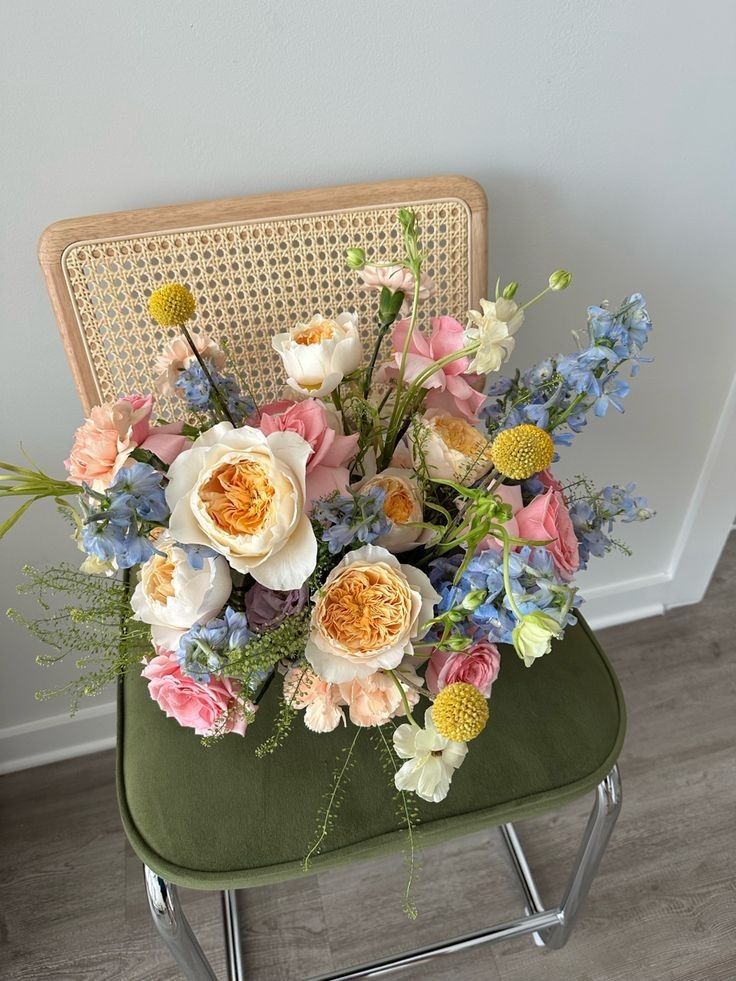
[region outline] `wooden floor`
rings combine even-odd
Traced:
[[[446,979],[505,981],[730,981],[736,979],[736,675],[733,618],[736,611],[736,535],[732,537],[705,601],[697,607],[681,608],[659,618],[607,630],[601,636],[622,680],[629,710],[629,733],[623,755],[624,809],[588,904],[567,948],[556,952],[538,950],[528,939],[478,948],[441,962],[396,974],[403,981]],[[149,922],[139,864],[128,847],[117,817],[111,752],[2,777],[0,977],[17,981],[36,979],[165,981],[179,977]],[[260,981],[290,981],[519,915],[520,902],[495,832],[487,832],[427,850],[417,896],[421,919],[411,925],[399,910],[404,868],[391,859],[240,895],[247,977]],[[587,811],[587,802],[520,827],[544,899],[557,902]],[[224,978],[218,900],[215,895],[183,891],[186,909],[217,971]]]

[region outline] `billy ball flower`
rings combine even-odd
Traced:
[[[432,717],[436,731],[447,739],[457,742],[467,742],[479,736],[487,724],[489,713],[487,701],[483,694],[473,685],[465,682],[456,682],[442,689],[436,697],[432,709]]]
[[[149,299],[149,311],[154,320],[161,326],[181,326],[188,322],[194,314],[196,307],[196,302],[190,290],[181,283],[169,283],[154,291]]]
[[[552,462],[554,454],[553,440],[546,431],[532,424],[522,424],[499,433],[494,440],[491,449],[491,454],[494,466],[505,477],[515,480],[522,480],[548,468]]]

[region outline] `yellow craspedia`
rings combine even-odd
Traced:
[[[440,691],[434,701],[432,709],[432,720],[438,733],[448,739],[460,742],[467,742],[477,737],[484,729],[489,717],[488,701],[479,690],[469,683],[457,682],[449,685]]]
[[[504,476],[514,480],[524,480],[545,469],[552,463],[554,452],[553,441],[549,433],[532,424],[524,424],[499,432],[492,444],[491,452],[492,461],[496,469]]]
[[[149,311],[154,320],[162,326],[181,326],[191,319],[195,311],[196,305],[194,297],[189,289],[181,283],[169,283],[154,291],[149,300]]]

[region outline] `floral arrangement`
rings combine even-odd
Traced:
[[[574,622],[579,599],[573,577],[594,557],[626,546],[611,535],[614,523],[646,520],[652,513],[632,485],[597,488],[581,476],[565,484],[550,469],[590,418],[621,410],[629,388],[622,369],[636,375],[652,325],[642,295],[632,294],[618,309],[594,305],[573,354],[556,354],[510,377],[500,374],[530,308],[544,296],[569,287],[571,274],[558,269],[541,292],[522,304],[514,281],[469,312],[464,324],[448,315],[423,323],[422,304],[435,288],[424,272],[416,215],[399,212],[404,252],[393,264],[372,263],[361,248],[348,249],[347,264],[377,298],[377,329],[365,330],[353,313],[313,317],[273,336],[273,348],[283,363],[285,390],[280,400],[258,405],[240,366],[230,366],[223,346],[193,325],[197,302],[184,284],[168,283],[150,296],[150,315],[161,327],[177,331],[155,361],[157,393],[180,400],[180,421],[154,421],[154,393],[133,393],[94,408],[75,434],[63,481],[34,468],[1,464],[0,494],[29,498],[0,530],[3,535],[34,500],[51,496],[69,519],[84,560],[80,568],[26,569],[27,583],[51,614],[26,625],[58,650],[45,663],[73,652],[84,674],[69,687],[76,701],[126,670],[141,671],[161,711],[208,742],[258,725],[258,703],[269,684],[283,687],[276,728],[258,748],[259,756],[281,744],[297,715],[312,734],[355,726],[355,737],[338,769],[344,775],[361,730],[373,729],[411,829],[410,793],[430,803],[443,800],[472,743],[489,723],[489,700],[504,657],[518,656],[530,668]],[[327,813],[308,857],[320,848],[332,815]],[[59,609],[57,592],[72,595]]]

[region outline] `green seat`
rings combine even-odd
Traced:
[[[320,807],[340,751],[354,735],[352,727],[327,734],[309,733],[298,717],[292,732],[275,753],[260,760],[253,751],[270,733],[281,685],[277,678],[263,699],[256,721],[244,739],[231,734],[212,747],[203,748],[193,732],[166,718],[149,696],[144,678],[129,676],[119,686],[118,795],[125,828],[134,849],[145,864],[169,881],[192,888],[232,889],[279,881],[302,874],[301,863],[313,836]],[[424,844],[538,814],[595,789],[615,764],[624,737],[625,715],[621,691],[608,659],[583,621],[529,670],[508,647],[503,650],[501,672],[492,692],[490,722],[455,775],[448,797],[438,805],[419,803]],[[369,730],[358,738],[356,763],[337,821],[313,865],[315,871],[402,847],[404,833],[398,829],[389,783]]]

